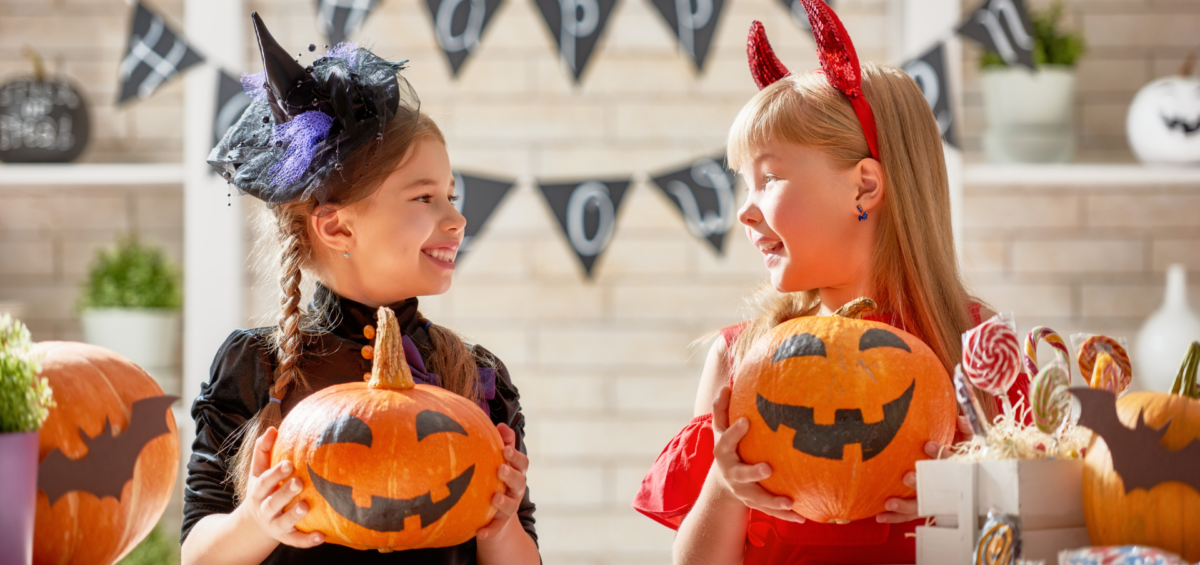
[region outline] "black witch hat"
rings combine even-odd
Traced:
[[[273,205],[315,199],[318,205],[340,201],[334,187],[354,185],[354,179],[341,177],[345,182],[327,182],[343,175],[341,159],[365,143],[382,143],[385,127],[394,120],[403,120],[415,128],[419,110],[419,99],[409,83],[397,74],[408,61],[388,62],[352,43],[340,43],[306,68],[301,66],[271,35],[256,12],[251,16],[265,67],[262,73],[242,75],[243,88],[255,99],[212,151],[207,162],[241,191]]]

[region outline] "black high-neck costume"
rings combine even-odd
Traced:
[[[210,382],[204,383],[191,411],[197,428],[184,491],[183,540],[199,520],[211,514],[231,513],[236,505],[230,473],[240,442],[233,438],[240,427],[268,403],[271,377],[277,366],[277,358],[271,352],[269,341],[273,327],[233,331],[219,350],[212,365]],[[307,339],[301,368],[309,386],[303,390],[293,385],[280,403],[284,415],[311,393],[334,384],[361,381],[373,362],[361,356],[363,348],[372,343],[364,334],[364,327],[375,324],[375,309],[336,295],[319,285],[313,305],[325,304],[329,331]],[[299,549],[281,544],[263,563],[276,564],[335,563],[428,565],[464,565],[477,563],[475,539],[458,546],[387,553],[361,551],[329,543],[309,549]],[[516,448],[524,453],[524,421],[517,392],[502,361],[481,347],[475,346],[479,366],[496,368],[496,394],[488,403],[493,424],[505,423],[517,433]],[[424,321],[418,317],[416,297],[389,306],[394,310],[402,333],[412,339],[426,360],[433,348]],[[524,529],[536,541],[534,509],[527,489],[517,516]]]

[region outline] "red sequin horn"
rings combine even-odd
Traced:
[[[848,98],[858,118],[873,158],[880,161],[875,121],[861,85],[861,70],[855,50],[849,36],[833,11],[822,0],[800,0],[808,15],[817,47],[822,70],[831,84]],[[791,74],[774,53],[768,41],[762,24],[755,20],[751,25],[747,45],[747,52],[751,73],[760,90],[773,83]]]

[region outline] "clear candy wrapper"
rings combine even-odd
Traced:
[[[1058,565],[1191,565],[1179,556],[1169,552],[1155,548],[1143,546],[1128,545],[1120,546],[1094,547],[1061,551],[1058,556]]]
[[[973,385],[1003,399],[1016,380],[1021,368],[1021,348],[1015,329],[1015,322],[1010,314],[998,314],[963,334],[962,363],[963,372]]]
[[[1132,368],[1127,351],[1128,343],[1126,338],[1081,333],[1071,335],[1072,345],[1077,352],[1077,359],[1082,378],[1093,388],[1108,390],[1118,395],[1122,394],[1130,385],[1132,378]]]
[[[980,531],[974,555],[973,565],[1017,565],[1022,549],[1020,517],[989,511],[986,521]]]
[[[988,423],[974,390],[962,372],[960,364],[955,369],[953,380],[956,399],[960,410],[968,422],[973,434],[977,437],[986,437],[988,433]]]

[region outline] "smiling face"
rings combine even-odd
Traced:
[[[324,388],[294,406],[281,425],[271,464],[290,459],[305,487],[297,497],[308,502],[311,510],[297,525],[297,530],[324,532],[327,541],[360,549],[409,549],[455,545],[469,540],[496,513],[490,498],[502,488],[496,472],[503,461],[500,436],[485,414],[474,404],[439,387],[420,385],[405,391],[369,389],[366,383],[350,383]]]
[[[749,191],[738,217],[745,227],[746,234],[762,255],[774,287],[781,292],[842,287],[855,296],[870,294],[860,287],[868,276],[875,235],[875,220],[870,213],[876,211],[882,198],[878,162],[868,159],[847,169],[838,166],[832,158],[818,150],[788,142],[766,141],[754,148],[741,172]],[[858,204],[869,214],[866,221],[858,221]]]
[[[881,323],[843,318],[808,316],[781,323],[756,344],[737,370],[730,408],[731,422],[746,416],[752,427],[739,445],[739,454],[748,463],[768,462],[775,473],[761,484],[769,491],[794,498],[794,510],[809,519],[821,522],[845,522],[883,513],[886,498],[913,494],[900,480],[923,455],[923,444],[930,439],[944,444],[952,438],[955,406],[949,379],[934,353],[915,336]]]
[[[322,281],[338,294],[372,306],[393,303],[410,297],[441,294],[449,290],[455,268],[454,260],[464,234],[465,218],[455,208],[455,182],[445,145],[431,135],[415,142],[397,167],[369,197],[331,213],[312,216],[310,228],[317,251],[317,270]]]

